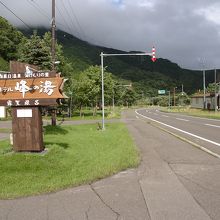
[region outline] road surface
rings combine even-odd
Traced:
[[[8,200],[0,200],[0,219],[5,220],[28,220],[32,219],[41,220],[57,220],[62,219],[73,220],[125,220],[162,220],[160,219],[169,220],[220,220],[220,159],[206,152],[201,150],[188,142],[181,140],[180,137],[184,136],[193,141],[198,141],[208,147],[218,147],[217,145],[201,139],[200,137],[214,142],[219,143],[218,137],[212,136],[204,136],[206,131],[211,133],[216,131],[213,127],[205,124],[215,125],[218,126],[218,121],[203,120],[171,114],[162,113],[157,110],[130,110],[123,113],[122,119],[126,124],[130,133],[140,152],[141,162],[140,166],[135,169],[130,169],[108,178],[87,185],[71,188],[53,193]],[[173,135],[167,132],[178,133],[178,138]],[[189,135],[190,131],[195,136]],[[201,130],[201,134],[196,130]]]
[[[148,120],[152,123],[156,124],[169,131],[187,139],[210,151],[220,157],[220,134],[219,136],[220,128],[220,120],[202,118],[189,116],[181,114],[167,113],[162,112],[157,109],[140,109],[136,111],[137,117]]]

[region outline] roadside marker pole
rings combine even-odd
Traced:
[[[152,62],[155,62],[156,60],[156,51],[154,46],[151,53],[131,53],[115,54],[106,54],[102,52],[101,51],[100,57],[101,55],[101,75],[102,87],[101,85],[102,89],[102,130],[105,130],[105,124],[104,107],[105,107],[104,102],[104,57],[117,56],[143,56],[148,55],[153,57],[151,58]]]

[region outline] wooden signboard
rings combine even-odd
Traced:
[[[44,150],[43,139],[42,118],[41,113],[41,106],[54,106],[58,104],[56,99],[61,99],[66,97],[62,94],[62,90],[65,80],[66,79],[61,78],[59,74],[53,71],[40,71],[36,66],[18,62],[10,62],[10,72],[0,72],[0,106],[12,107],[12,120],[13,142],[13,149],[16,151],[40,151]]]
[[[64,96],[60,93],[60,89],[64,79],[60,77],[55,77],[53,78],[32,78],[10,79],[12,78],[6,79],[1,79],[0,77],[0,102],[7,106],[28,106],[32,105],[36,106],[47,105],[52,102],[48,101],[50,103],[47,103],[46,99],[55,99],[64,98]]]

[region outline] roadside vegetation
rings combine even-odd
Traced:
[[[162,108],[161,111],[175,113],[180,113],[192,116],[208,118],[215,119],[220,119],[220,113],[219,111],[215,112],[214,110],[207,110],[191,108],[188,106],[184,106],[186,107],[176,107],[166,108]]]
[[[5,199],[38,194],[55,191],[69,187],[90,183],[101,178],[109,176],[128,168],[136,167],[139,163],[139,158],[137,150],[124,124],[117,123],[106,124],[106,131],[98,130],[99,126],[97,124],[93,124],[69,126],[46,126],[44,132],[45,136],[44,139],[46,152],[40,153],[16,153],[12,152],[10,145],[8,141],[0,141],[0,198]]]

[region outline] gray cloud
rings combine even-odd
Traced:
[[[216,0],[193,0],[189,1],[175,0],[83,0],[79,1],[67,0],[58,0],[57,3],[56,17],[57,27],[93,44],[120,49],[128,51],[132,50],[151,51],[152,46],[156,47],[158,57],[167,58],[185,68],[200,69],[199,58],[204,58],[206,69],[213,68],[220,68],[219,60],[220,56],[220,3]],[[29,25],[40,26],[38,25],[50,26],[51,18],[51,1],[39,0],[21,0],[17,1],[11,0],[1,0],[13,11]],[[23,24],[0,4],[0,14],[15,25],[19,26]]]

